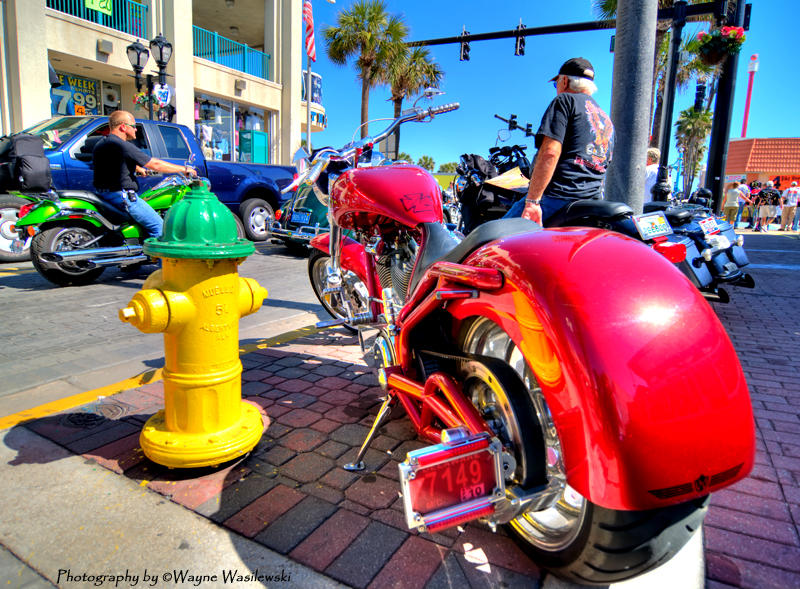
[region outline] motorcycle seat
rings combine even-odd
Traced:
[[[58,192],[60,198],[64,199],[68,198],[84,200],[96,207],[98,211],[112,223],[118,225],[131,223],[132,219],[126,211],[122,211],[99,197],[98,195],[92,192],[81,190],[63,190]]]
[[[531,220],[520,218],[500,219],[487,222],[479,226],[460,242],[455,237],[444,225],[437,223],[423,223],[421,227],[423,238],[423,245],[409,283],[408,294],[413,293],[424,274],[435,262],[444,261],[455,263],[462,263],[473,251],[486,244],[501,238],[522,233],[541,230],[541,226]]]
[[[558,227],[580,225],[582,221],[591,218],[598,218],[609,219],[633,214],[633,210],[626,204],[621,202],[590,199],[579,199],[570,203],[550,217],[547,221],[547,227]]]

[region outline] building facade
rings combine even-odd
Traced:
[[[106,114],[121,107],[145,119],[150,113],[142,90],[137,90],[126,48],[137,40],[146,46],[160,33],[173,45],[172,56],[167,65],[167,87],[158,87],[156,62],[151,55],[142,76],[153,75],[159,91],[154,116],[182,124],[194,130],[208,159],[288,164],[300,144],[307,118],[303,72],[303,43],[302,0],[0,0],[2,37],[0,45],[0,134],[15,133],[53,115]],[[312,81],[311,132],[322,130],[327,122],[322,104],[321,80],[317,77]]]
[[[726,168],[726,183],[746,178],[747,182],[759,181],[763,184],[770,180],[782,189],[788,188],[793,181],[800,182],[800,138],[746,138],[730,140]]]

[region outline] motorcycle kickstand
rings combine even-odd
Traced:
[[[365,469],[365,465],[362,459],[372,441],[377,433],[378,429],[389,416],[396,402],[396,397],[388,393],[377,414],[372,426],[361,446],[353,462],[344,465],[343,468],[348,471],[361,471]]]

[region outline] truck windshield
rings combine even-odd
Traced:
[[[81,128],[92,119],[89,117],[60,117],[46,120],[25,130],[24,132],[41,137],[44,142],[44,149],[52,149],[67,141]]]

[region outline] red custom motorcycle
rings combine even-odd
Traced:
[[[401,404],[421,437],[436,445],[411,453],[400,469],[408,526],[431,532],[478,518],[492,527],[506,523],[537,564],[578,583],[605,584],[636,576],[665,562],[681,548],[703,521],[710,493],[747,476],[754,461],[754,423],[746,383],[732,345],[713,311],[695,288],[670,262],[647,246],[620,234],[592,228],[543,229],[524,219],[491,221],[461,240],[443,224],[440,188],[426,170],[405,164],[360,165],[374,145],[406,121],[424,121],[459,105],[407,110],[381,134],[336,150],[320,150],[297,180],[311,183],[318,197],[329,206],[331,233],[313,239],[308,273],[318,298],[337,319],[325,323],[378,330],[368,354],[387,396],[355,461],[346,468],[359,469],[366,448],[394,405]]]

